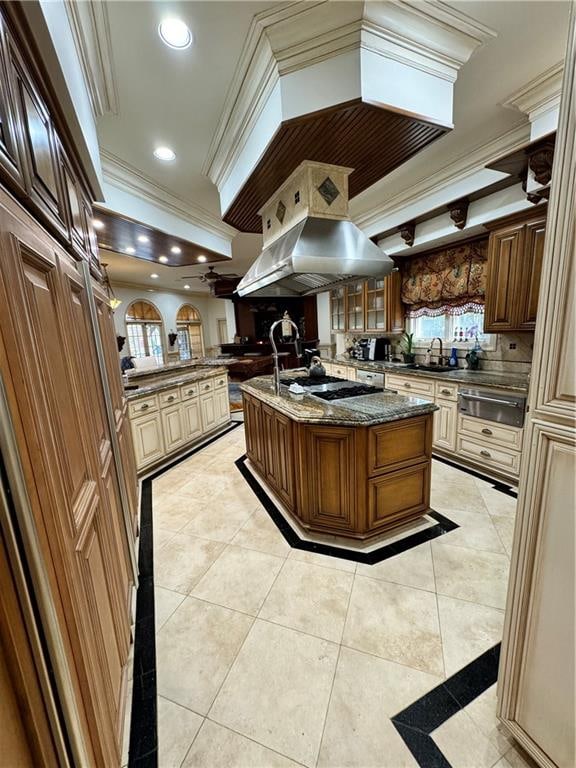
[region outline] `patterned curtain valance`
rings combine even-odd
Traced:
[[[402,301],[408,305],[408,314],[412,316],[427,314],[460,314],[466,305],[482,306],[484,302],[486,279],[487,239],[449,247],[444,250],[412,259],[402,265]]]

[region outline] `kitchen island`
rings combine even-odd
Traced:
[[[307,531],[365,540],[426,514],[429,510],[433,410],[437,409],[434,403],[384,390],[351,398],[326,401],[310,393],[295,395],[282,383],[279,396],[274,394],[272,377],[258,377],[241,384],[244,406],[247,455],[255,471],[278,498],[289,514]]]

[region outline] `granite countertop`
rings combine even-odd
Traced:
[[[392,373],[403,376],[415,376],[461,383],[470,387],[477,386],[483,386],[509,390],[526,394],[529,387],[529,374],[515,374],[480,370],[474,371],[467,369],[457,369],[439,373],[415,369],[407,368],[405,364],[399,363],[354,360],[341,358],[322,358],[329,363],[349,365],[358,369]]]
[[[200,358],[189,361],[180,361],[166,364],[152,368],[144,369],[129,369],[127,372],[129,380],[153,376],[157,374],[162,374],[183,369],[205,367],[220,367],[237,362],[237,358]]]
[[[197,381],[223,373],[227,373],[226,367],[220,366],[207,366],[205,367],[197,367],[194,371],[170,377],[164,377],[155,382],[139,385],[137,390],[126,390],[125,393],[127,400],[132,400],[180,385],[186,384]]]
[[[282,385],[280,396],[275,396],[273,389],[273,376],[260,376],[240,384],[241,390],[257,398],[297,422],[343,426],[369,426],[430,413],[438,408],[432,403],[419,398],[403,396],[387,390],[373,394],[350,398],[335,402],[326,401],[309,394],[296,396],[290,393],[287,385]]]

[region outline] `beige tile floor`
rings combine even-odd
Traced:
[[[245,451],[242,426],[153,481],[160,768],[288,768],[296,766],[331,768],[398,768],[417,766],[389,719],[500,640],[516,501],[465,473],[434,461],[431,505],[460,524],[459,529],[372,567],[289,548],[233,463]],[[516,768],[527,764],[497,726],[493,687],[432,734],[454,768]]]

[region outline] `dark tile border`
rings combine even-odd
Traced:
[[[375,564],[413,548],[421,544],[439,537],[459,527],[455,522],[435,511],[431,511],[427,514],[438,522],[432,526],[422,531],[408,535],[402,539],[383,546],[370,552],[363,552],[302,540],[285,519],[270,496],[266,492],[246,464],[247,456],[245,454],[234,463],[287,542],[292,548],[316,553],[369,565]]]
[[[134,653],[133,684],[128,763],[129,768],[157,768],[158,756],[156,656],[155,641],[154,569],[153,560],[153,514],[152,481],[178,464],[237,428],[242,422],[236,421],[229,424],[227,428],[214,435],[145,478],[141,484],[139,555],[139,581],[136,599],[136,617],[134,637]]]
[[[433,454],[432,459],[440,462],[464,472],[484,481],[492,485],[494,489],[514,498],[518,497],[517,491],[513,490],[511,485],[498,481],[477,471],[459,464],[444,457],[439,455]]]
[[[451,765],[433,739],[431,733],[465,707],[497,681],[498,668],[501,644],[499,643],[390,719],[421,768],[451,768]]]

